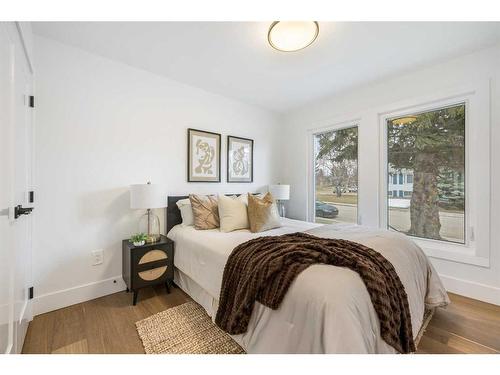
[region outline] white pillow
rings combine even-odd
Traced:
[[[181,213],[182,221],[182,226],[193,226],[194,224],[194,219],[192,210],[192,206],[189,198],[185,199],[179,200],[176,203]]]
[[[247,196],[243,194],[238,197],[230,197],[223,195],[219,195],[218,200],[218,206],[220,222],[220,232],[229,232],[240,229],[248,229],[249,225],[247,207]]]

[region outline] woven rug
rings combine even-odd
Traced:
[[[140,321],[136,323],[137,330],[147,354],[242,354],[246,352],[226,333],[216,326],[202,307],[194,302],[188,302],[181,305],[171,308]]]
[[[163,311],[136,323],[137,330],[147,354],[245,354],[244,350],[226,333],[216,326],[202,307],[194,302],[188,302],[181,305]],[[417,347],[423,334],[434,313],[434,310],[426,310],[424,316],[423,323],[415,341]]]

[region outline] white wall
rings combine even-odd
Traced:
[[[256,191],[276,181],[278,153],[273,146],[278,143],[279,118],[270,112],[188,86],[40,37],[35,37],[36,89],[36,204],[33,260],[36,297],[35,312],[40,313],[124,289],[121,277],[121,240],[136,231],[140,213],[129,209],[128,186],[133,183],[153,182],[166,184],[169,194],[184,194],[192,192],[233,192]],[[222,182],[226,177],[225,158],[227,134],[255,139],[254,184],[186,183],[187,131],[189,127],[222,133]],[[91,266],[91,250],[104,249],[104,265]]]
[[[422,96],[467,82],[491,79],[492,174],[491,179],[491,234],[490,267],[481,267],[438,259],[432,259],[449,290],[480,299],[500,304],[500,168],[500,58],[500,47],[485,50],[445,63],[369,85],[314,103],[289,113],[283,118],[264,110],[194,88],[40,37],[35,37],[36,99],[36,201],[33,261],[36,293],[35,314],[124,289],[121,279],[121,240],[136,230],[139,213],[129,210],[128,185],[149,180],[166,184],[170,194],[183,194],[191,192],[240,192],[259,189],[278,181],[291,184],[291,200],[288,205],[288,215],[303,220],[306,216],[307,164],[307,130],[339,121],[360,118],[360,168],[360,211],[363,224],[378,225],[379,179],[378,113],[380,109],[405,99]],[[229,134],[255,139],[255,182],[251,184],[199,184],[186,182],[186,130],[189,126],[223,134],[221,177],[225,181],[225,136]],[[91,266],[91,250],[104,249],[104,265]]]
[[[379,142],[379,113],[385,109],[391,109],[393,103],[423,96],[472,82],[485,82],[490,79],[491,123],[491,193],[491,249],[479,249],[481,253],[490,255],[490,267],[481,267],[463,263],[433,258],[433,262],[449,290],[494,303],[500,304],[500,143],[500,45],[441,64],[355,89],[308,105],[289,113],[285,116],[283,130],[287,137],[282,147],[283,163],[280,177],[283,182],[291,184],[291,199],[288,205],[288,212],[290,216],[300,219],[306,219],[307,201],[307,149],[308,130],[341,122],[356,119],[359,125],[360,139],[359,166],[359,208],[362,224],[379,226],[379,161],[381,142]]]

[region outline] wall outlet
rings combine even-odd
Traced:
[[[104,250],[100,249],[98,250],[96,250],[92,251],[92,258],[93,262],[92,265],[99,265],[103,263],[104,254]]]

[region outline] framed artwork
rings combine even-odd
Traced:
[[[227,182],[234,183],[248,183],[253,182],[253,152],[254,140],[232,136],[228,136],[227,141]]]
[[[221,160],[221,134],[188,128],[188,182],[220,182]]]

